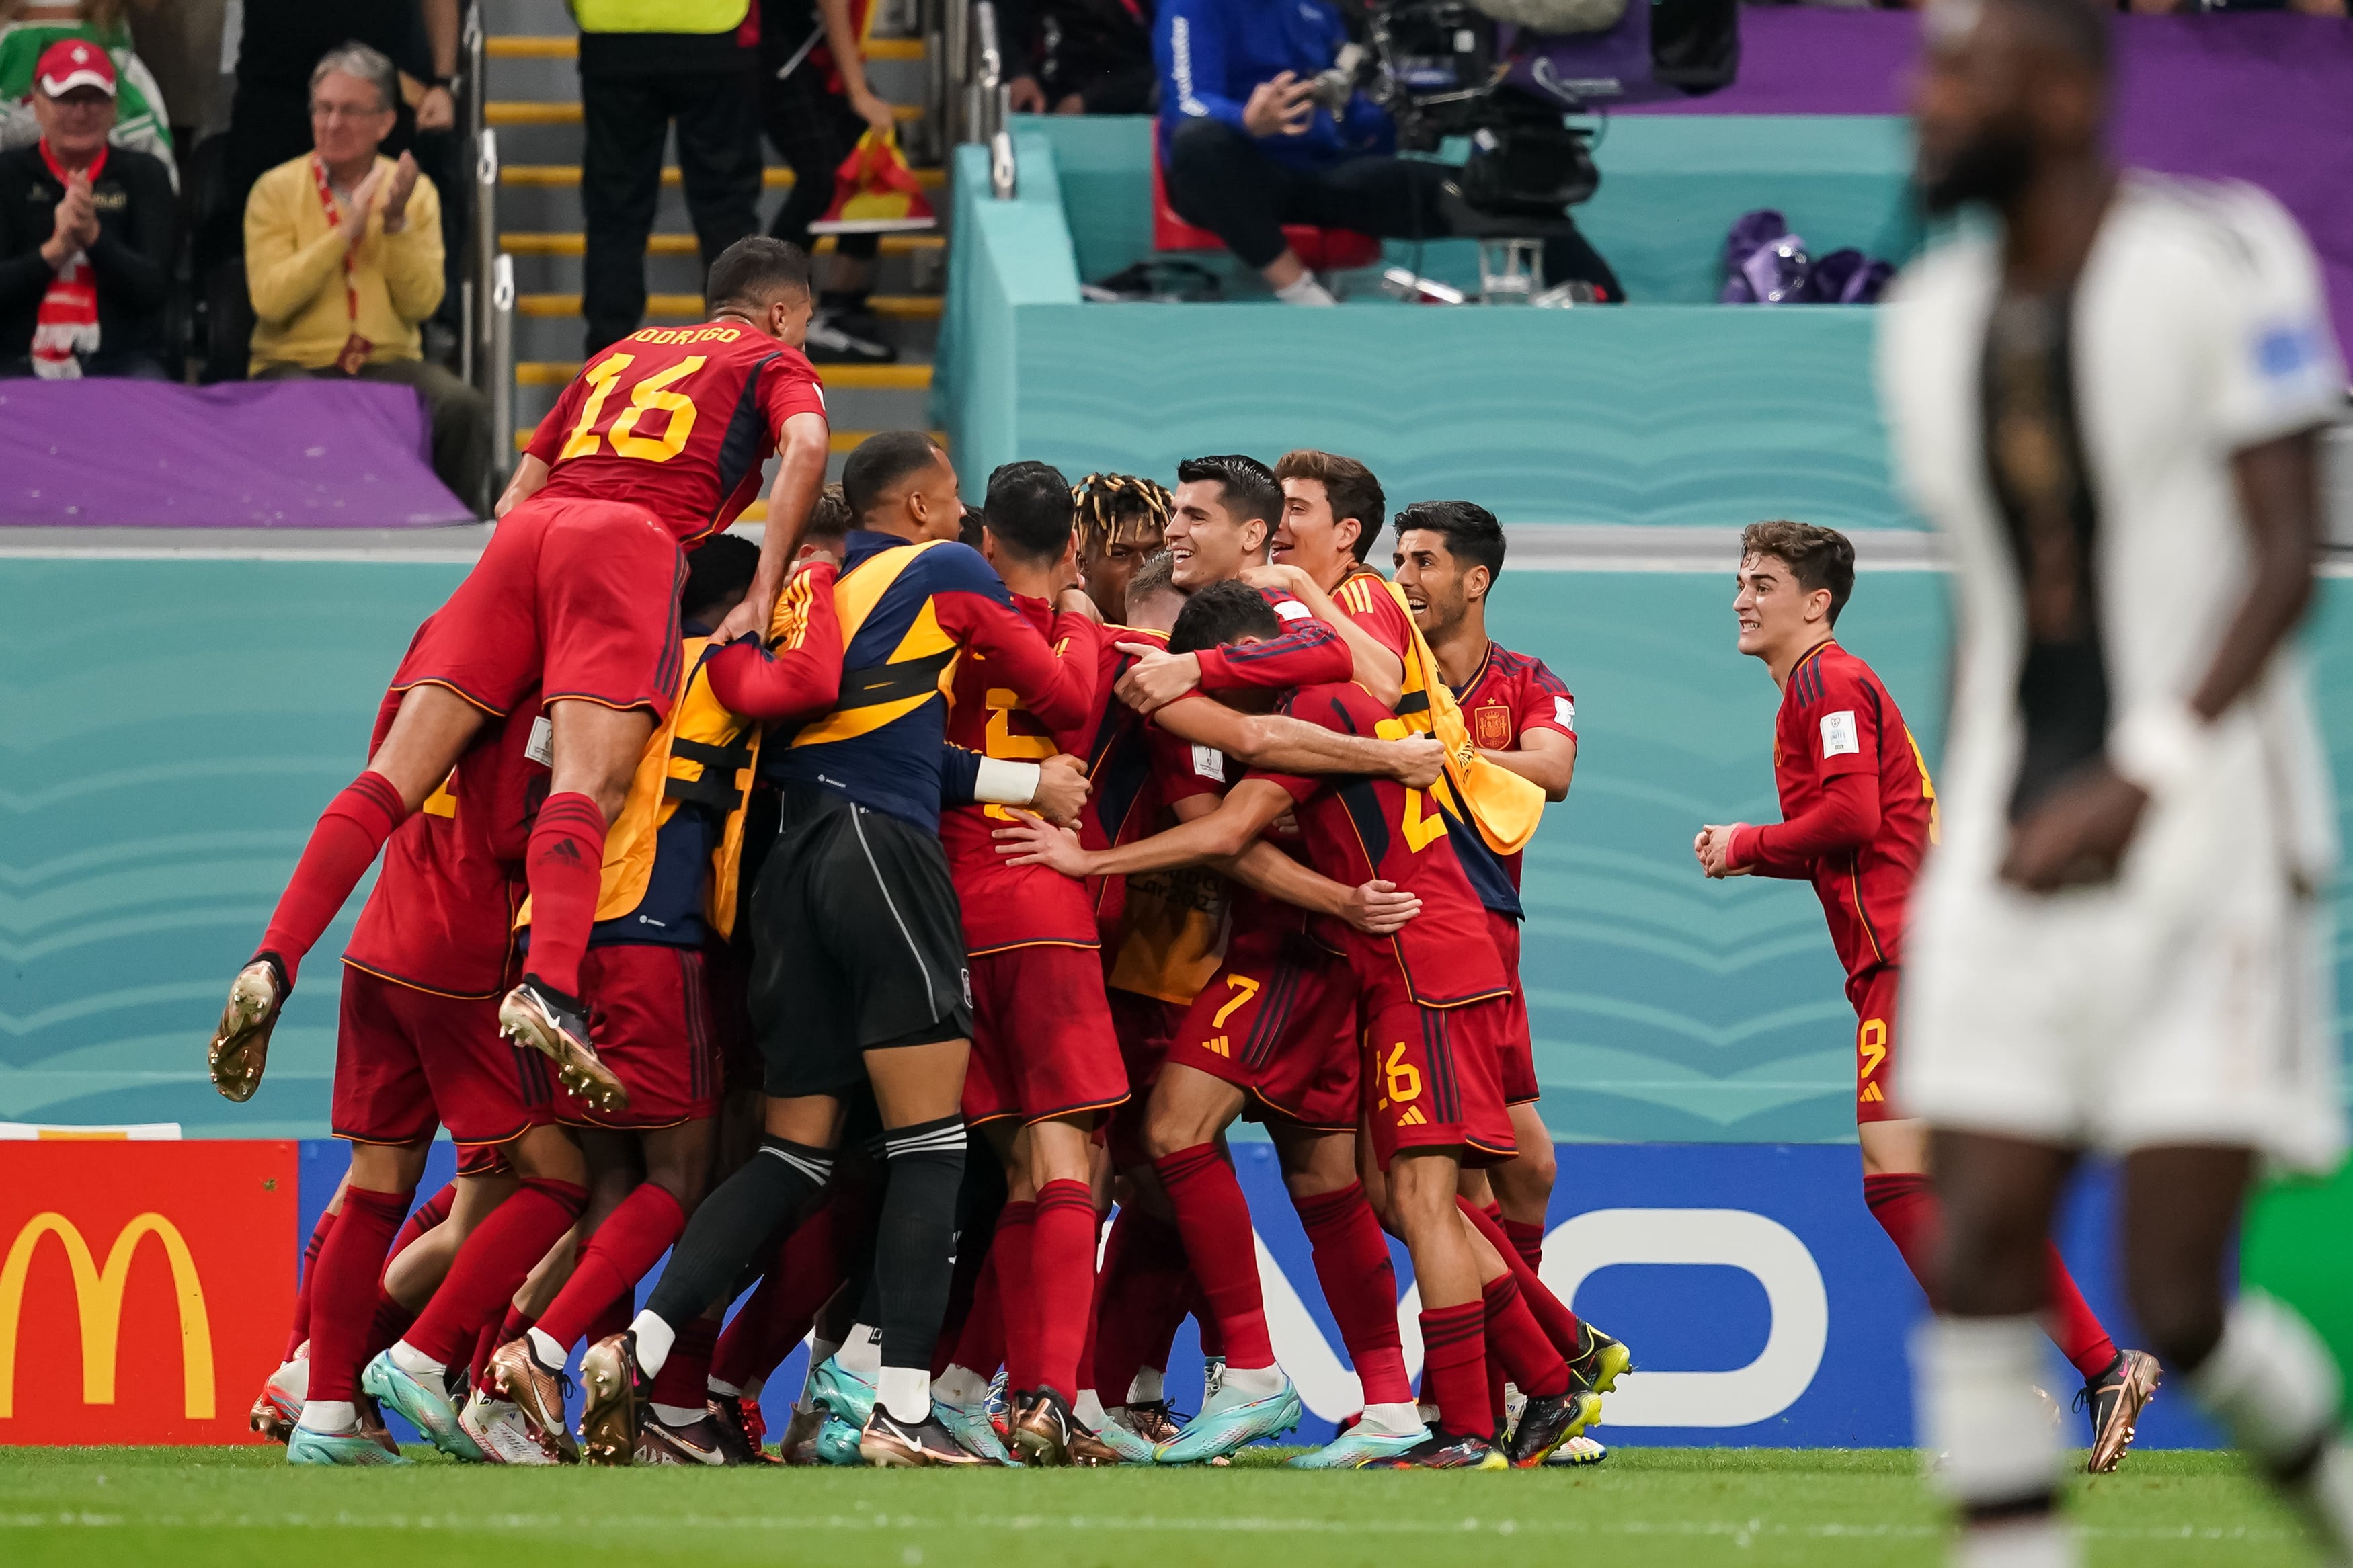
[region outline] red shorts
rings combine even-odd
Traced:
[[[498,998],[455,998],[406,986],[347,963],[343,973],[331,1125],[334,1135],[355,1142],[395,1145],[429,1138],[438,1121],[459,1144],[501,1144],[553,1121],[553,1065],[543,1056],[501,1038],[497,1023]]]
[[[1530,1020],[1521,978],[1521,922],[1491,910],[1487,911],[1489,928],[1512,989],[1504,1001],[1505,1017],[1498,1063],[1502,1089],[1506,1106],[1535,1102],[1541,1097],[1534,1063]]]
[[[1258,1107],[1305,1128],[1335,1131],[1354,1131],[1357,1121],[1358,1066],[1356,1029],[1357,986],[1347,962],[1296,932],[1234,932],[1224,964],[1195,1000],[1168,1051],[1167,1062],[1194,1068],[1236,1086]]]
[[[1894,1107],[1886,1093],[1893,1078],[1894,1026],[1900,970],[1896,965],[1883,965],[1870,972],[1862,985],[1862,994],[1856,1005],[1858,1022],[1856,1036],[1856,1120],[1858,1123],[1901,1120],[1904,1114]]]
[[[1366,1028],[1363,1072],[1366,1122],[1377,1164],[1385,1172],[1399,1150],[1459,1146],[1465,1168],[1498,1163],[1516,1152],[1513,1129],[1502,1090],[1499,1065],[1509,1009],[1500,995],[1447,1008],[1424,1007],[1414,1001],[1395,963],[1383,957],[1366,966],[1364,1003]]]
[[[583,698],[616,709],[647,707],[666,716],[679,683],[681,658],[679,595],[687,567],[672,531],[638,506],[585,500],[523,502],[501,520],[474,568],[419,632],[394,679],[396,691],[428,682],[444,685],[492,713],[507,713],[535,686],[547,702]]]
[[[628,1092],[629,1104],[618,1113],[597,1110],[558,1084],[555,1104],[558,1120],[567,1125],[622,1130],[655,1130],[716,1114],[722,1096],[723,1063],[710,1026],[704,956],[699,949],[640,943],[590,946],[582,956],[579,983],[592,1010],[592,1039],[600,1058],[612,1068]]]
[[[1013,1118],[1027,1123],[1105,1110],[1126,1100],[1130,1090],[1103,983],[1100,956],[1094,949],[1059,944],[1033,944],[973,955],[967,960],[973,1014],[972,1046],[963,1095],[964,1116],[970,1125]]]
[[[457,1149],[456,1172],[460,1177],[478,1177],[511,1173],[511,1168],[501,1145],[459,1144]]]
[[[1142,1134],[1151,1091],[1188,1008],[1186,1005],[1113,987],[1105,992],[1115,1036],[1127,1077],[1129,1098],[1113,1112],[1106,1128],[1106,1144],[1115,1170],[1127,1170],[1151,1162]]]

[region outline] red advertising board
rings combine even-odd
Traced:
[[[281,1353],[295,1287],[297,1144],[290,1141],[139,1142],[0,1142],[0,1444],[211,1444],[251,1441],[247,1407]]]

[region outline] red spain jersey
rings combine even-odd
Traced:
[[[1373,567],[1359,562],[1349,569],[1331,595],[1338,606],[1401,660],[1411,643],[1412,629],[1407,613],[1388,589],[1386,579]]]
[[[1016,820],[1011,810],[1000,805],[951,806],[941,814],[939,832],[961,903],[968,952],[976,955],[1021,946],[1046,944],[1095,947],[1099,937],[1093,904],[1084,885],[1042,866],[1012,866],[998,850],[993,831]],[[1035,718],[982,651],[970,647],[956,660],[945,732],[946,742],[990,758],[1033,763],[1066,752],[1084,758],[1103,715],[1100,700],[1072,729],[1054,731]],[[1092,663],[1094,689],[1106,698],[1120,660],[1112,632],[1082,616],[1057,616],[1044,599],[1014,595],[1013,607],[1050,642],[1058,658]]]
[[[1421,912],[1392,936],[1374,939],[1348,929],[1345,938],[1357,961],[1385,959],[1395,962],[1417,1004],[1441,1008],[1508,993],[1509,982],[1489,931],[1487,912],[1461,868],[1444,810],[1443,780],[1430,792],[1388,779],[1357,775],[1302,776],[1252,772],[1282,784],[1294,799],[1307,861],[1321,874],[1349,888],[1380,878],[1420,897]],[[1362,687],[1347,682],[1302,689],[1282,708],[1293,717],[1342,733],[1397,739],[1410,731]]]
[[[540,496],[625,502],[643,506],[689,545],[725,528],[759,493],[763,464],[777,449],[785,422],[799,414],[826,412],[818,374],[801,353],[742,323],[715,321],[690,327],[642,329],[589,360],[535,431],[527,451],[552,468]]]
[[[1486,751],[1521,751],[1521,738],[1532,731],[1550,731],[1576,740],[1574,697],[1566,686],[1538,658],[1508,650],[1490,640],[1480,667],[1468,682],[1453,689],[1472,743]],[[1492,858],[1515,890],[1521,886],[1522,854],[1498,855],[1480,839],[1472,847]]]
[[[1783,861],[1771,852],[1769,834],[1749,858],[1758,872],[1810,879],[1824,910],[1832,940],[1854,993],[1874,968],[1899,963],[1907,898],[1922,858],[1936,836],[1935,791],[1923,756],[1888,690],[1865,663],[1831,640],[1802,656],[1787,680],[1776,724],[1774,770],[1784,821],[1794,820],[1821,801],[1826,782],[1843,773],[1869,773],[1877,780],[1881,824],[1867,844],[1801,863]]]
[[[534,761],[532,738],[543,711],[534,693],[508,716],[487,724],[448,777],[386,841],[380,874],[356,921],[343,957],[346,963],[399,984],[452,996],[486,998],[509,986],[513,919],[522,900],[522,864],[533,817],[545,795],[548,774],[543,750]],[[378,737],[397,707],[397,694],[387,697]]]

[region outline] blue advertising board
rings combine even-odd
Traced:
[[[1920,1292],[1861,1198],[1860,1152],[1852,1145],[1558,1144],[1558,1171],[1541,1273],[1556,1293],[1633,1348],[1637,1368],[1606,1401],[1601,1438],[1614,1445],[1903,1447],[1914,1440],[1906,1338],[1926,1310]],[[1274,1345],[1309,1409],[1299,1440],[1322,1441],[1359,1407],[1357,1387],[1269,1143],[1238,1141],[1232,1152],[1258,1232],[1262,1284]],[[2109,1263],[2112,1182],[2094,1170],[2071,1194],[2061,1245],[2084,1293],[2121,1342],[2129,1342]],[[2139,1447],[2214,1447],[2215,1436],[2181,1399],[2160,1397],[2139,1423]],[[317,1139],[302,1144],[302,1235],[325,1205],[348,1163],[343,1143]],[[1419,1301],[1403,1248],[1392,1244],[1408,1369],[1419,1373]],[[1168,1390],[1179,1410],[1194,1407],[1198,1343],[1188,1323],[1172,1353]],[[2064,1406],[2081,1381],[2053,1352],[2045,1386]],[[452,1146],[438,1142],[420,1196],[454,1173]],[[806,1360],[797,1351],[771,1382],[779,1392],[798,1387]]]

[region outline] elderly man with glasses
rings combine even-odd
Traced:
[[[431,421],[434,470],[469,505],[480,507],[491,454],[488,403],[482,395],[449,372],[422,358],[419,324],[433,313],[444,292],[444,253],[438,192],[406,153],[396,163],[378,151],[395,125],[398,90],[396,68],[379,50],[353,43],[329,52],[313,70],[310,93],[313,151],[267,172],[248,198],[245,224],[248,289],[258,322],[252,340],[251,374],[257,378],[344,375],[410,385],[423,397]]]

